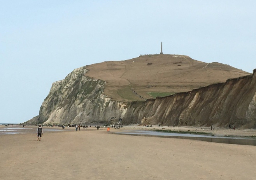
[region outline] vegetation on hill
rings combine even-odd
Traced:
[[[146,55],[123,61],[111,61],[99,63],[87,66],[85,67],[90,71],[85,74],[98,80],[99,79],[106,81],[106,85],[104,93],[109,97],[110,97],[114,100],[123,101],[142,101],[153,98],[166,96],[181,92],[185,92],[212,84],[224,82],[228,79],[249,75],[251,74],[225,64],[215,62],[211,63],[207,63],[195,60],[187,56],[181,55],[159,54],[154,55]]]

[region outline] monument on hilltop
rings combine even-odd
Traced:
[[[162,41],[161,43],[161,50],[160,54],[163,54],[162,47]]]

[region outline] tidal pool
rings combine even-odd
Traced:
[[[140,135],[145,136],[149,136],[166,137],[173,138],[188,139],[204,141],[210,142],[221,143],[231,144],[248,145],[256,146],[256,139],[254,138],[248,137],[228,136],[216,136],[205,134],[200,134],[180,133],[161,132],[153,131],[149,131],[137,130],[139,131],[120,132],[116,133],[118,134],[129,135],[135,135],[139,136]]]

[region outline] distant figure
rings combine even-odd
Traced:
[[[81,127],[79,123],[78,128],[80,132],[80,127]]]
[[[42,126],[40,124],[37,130],[37,132],[38,136],[37,134],[38,138],[38,141],[41,141],[41,138],[43,133]]]
[[[62,126],[62,129],[65,129],[64,123]]]
[[[100,127],[100,126],[95,127],[97,128],[98,131]]]
[[[78,127],[77,124],[75,127],[75,128],[77,132]]]

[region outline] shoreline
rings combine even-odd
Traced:
[[[214,134],[212,135],[217,136],[244,137],[256,137],[256,129],[238,129],[240,128],[235,129],[231,129],[215,127],[212,131],[209,127],[205,127],[185,126],[177,126],[173,127],[169,126],[162,126],[152,125],[152,127],[148,127],[135,124],[131,125],[128,125],[124,126],[119,129],[117,129],[110,127],[111,132],[133,131],[143,130],[150,131],[162,130],[163,131],[173,131],[177,133],[186,133],[197,134],[195,133],[201,134],[199,133]],[[36,133],[36,130],[37,126],[33,125],[28,125],[24,127],[21,126],[23,125],[12,125],[10,126],[0,125],[0,131],[7,128],[16,128],[14,127],[20,128],[21,131],[24,128],[25,133]],[[75,131],[75,127],[65,127],[64,131],[61,127],[55,126],[53,127],[43,126],[43,129],[48,130],[48,134],[50,132],[54,132],[54,130],[63,132],[70,131]],[[81,127],[81,131],[91,130],[96,129],[95,127],[91,127],[85,128]],[[99,129],[103,130],[102,129],[107,131],[107,127],[102,127]],[[25,130],[27,129],[32,129],[30,130]]]

